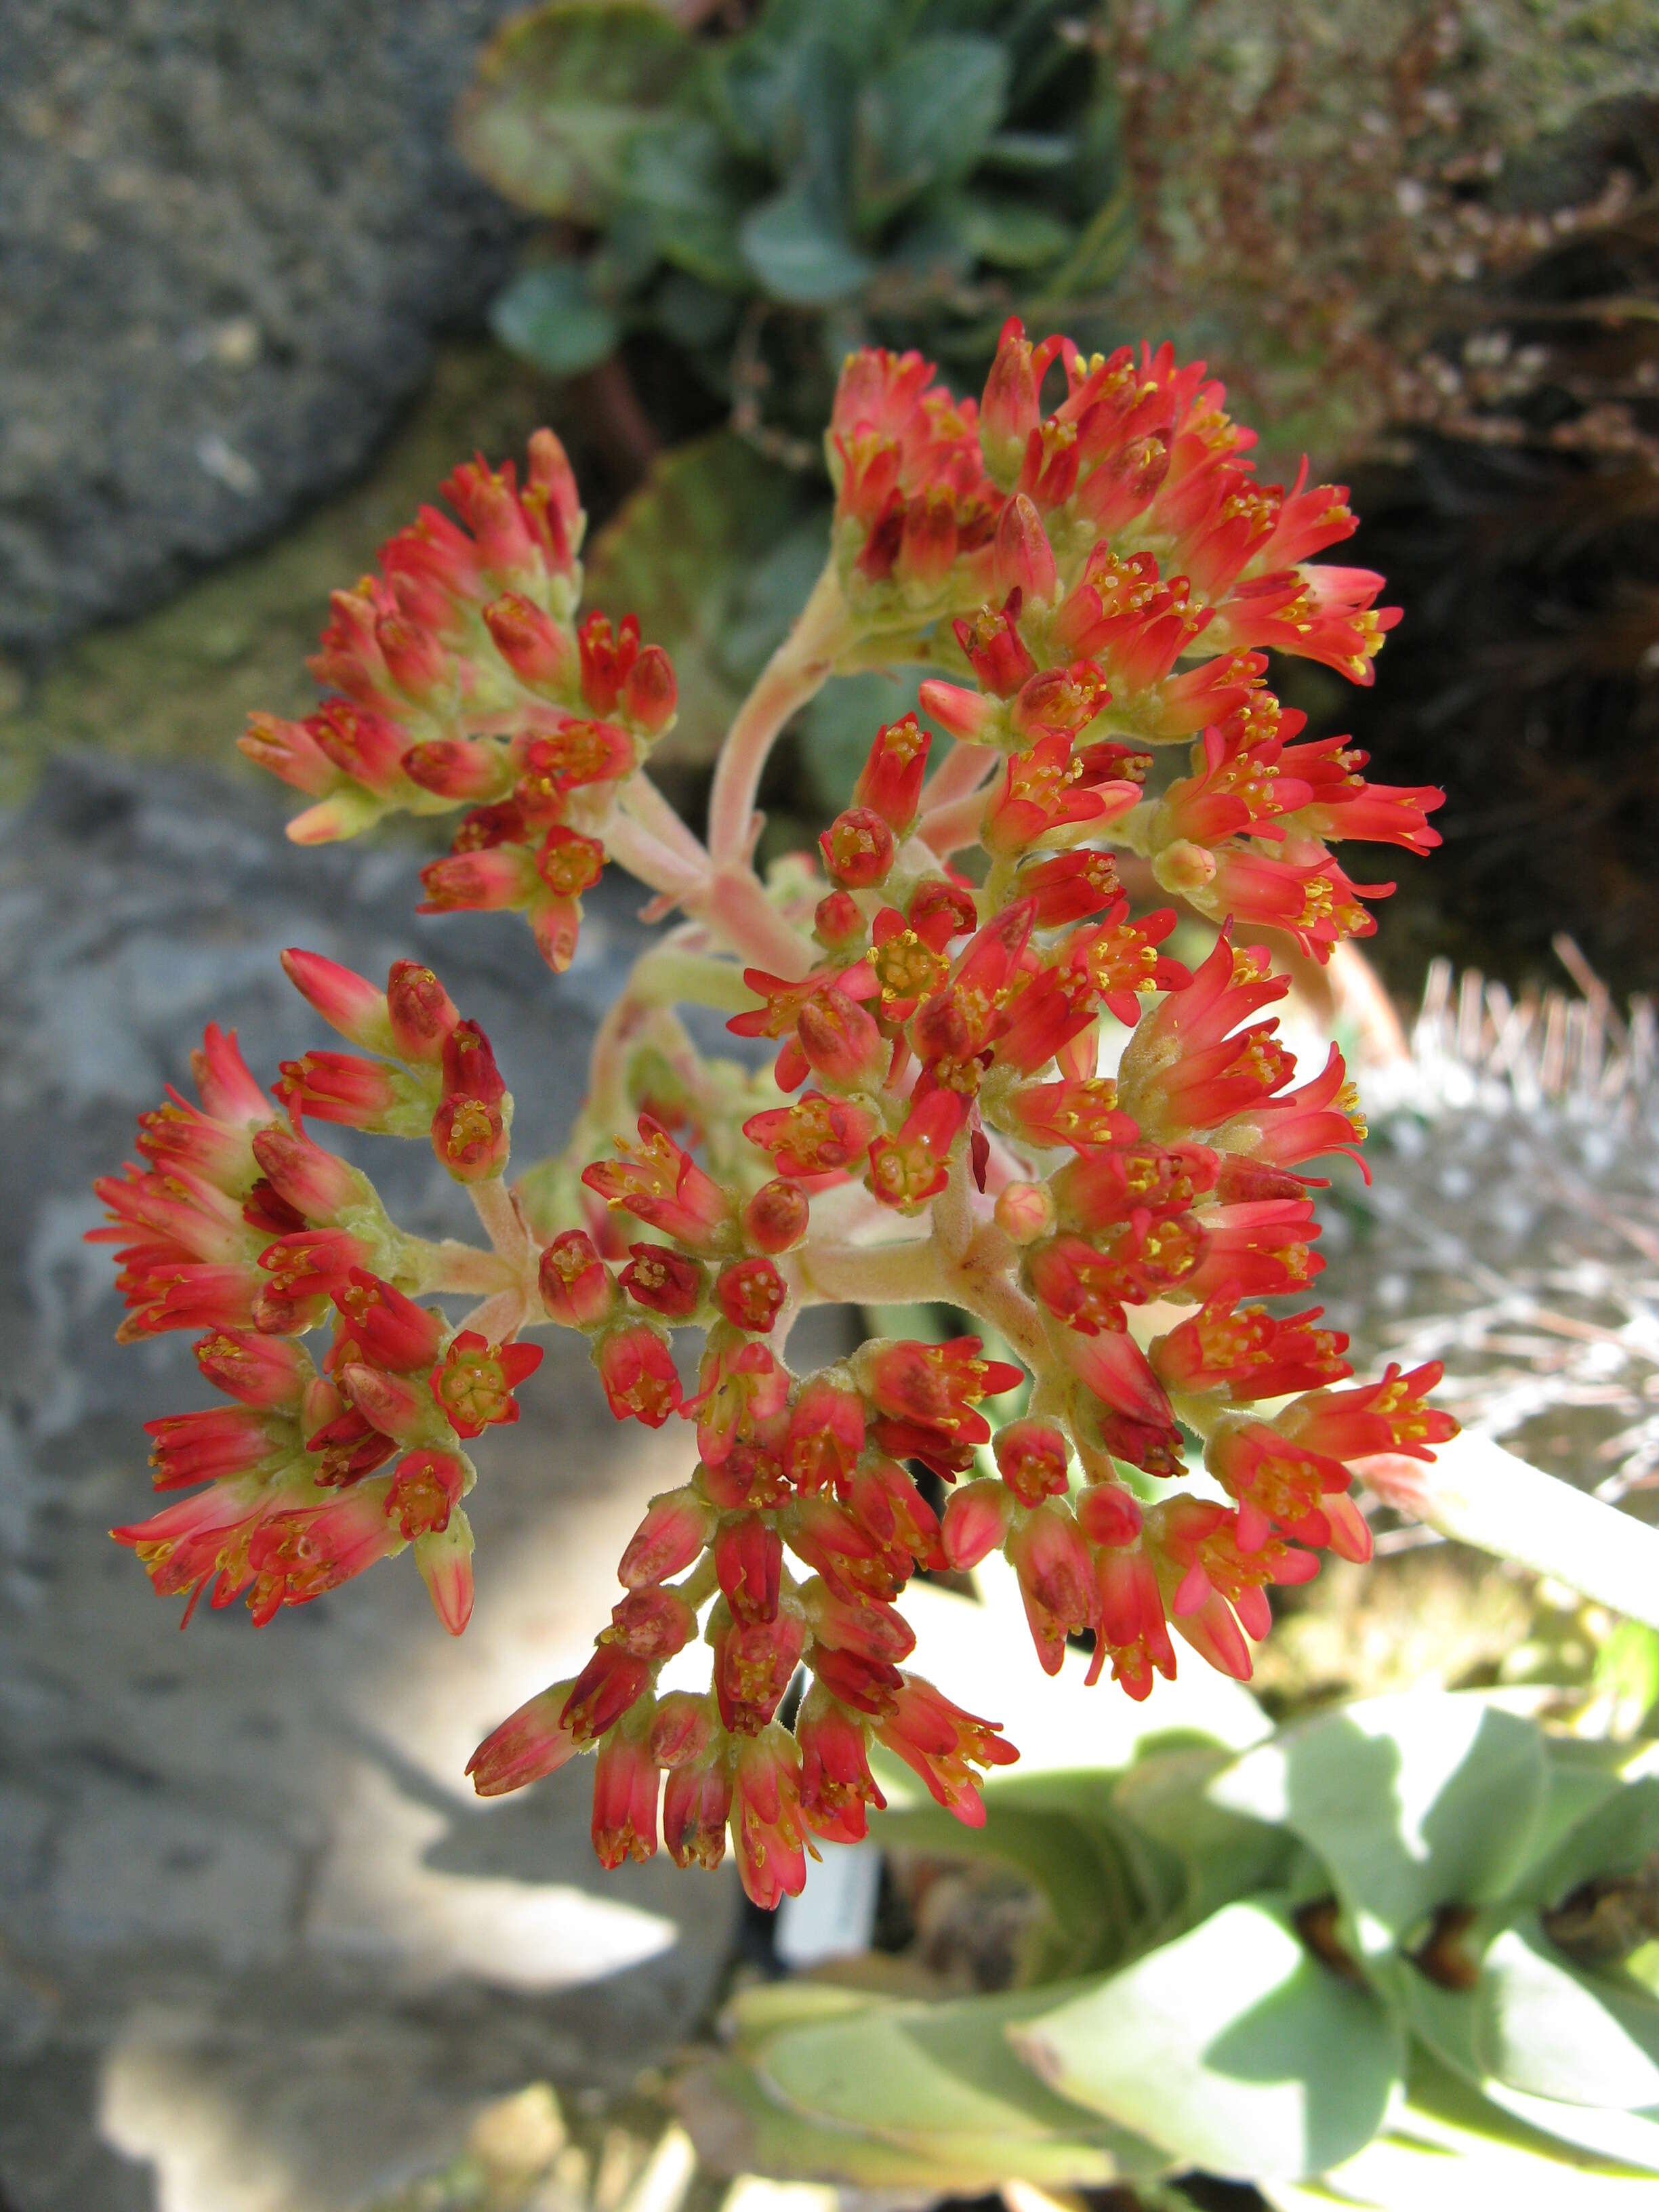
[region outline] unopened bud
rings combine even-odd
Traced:
[[[1053,1233],[1057,1212],[1052,1194],[1046,1184],[1012,1181],[999,1194],[995,1207],[995,1221],[1012,1243],[1021,1247],[1030,1245]]]

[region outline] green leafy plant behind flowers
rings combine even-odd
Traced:
[[[1004,1861],[1042,1892],[1049,1924],[1025,1987],[933,2003],[805,1981],[744,1992],[729,2014],[730,2051],[683,2077],[679,2101],[694,2130],[761,2170],[878,2185],[985,2189],[1014,2176],[1048,2184],[1146,2183],[1192,2167],[1254,2181],[1281,2206],[1495,2204],[1517,2180],[1562,2203],[1598,2204],[1620,2184],[1650,2193],[1659,2169],[1659,2017],[1650,1929],[1652,1856],[1659,1849],[1659,1769],[1653,1754],[1563,1736],[1478,1695],[1419,1693],[1327,1710],[1244,1748],[1193,1733],[1143,1736],[1126,1766],[999,1774],[987,1786],[984,1829],[963,1832],[925,1802],[892,1807],[889,1841]]]
[[[785,435],[815,424],[848,344],[923,343],[946,360],[982,367],[1010,311],[1052,319],[1074,313],[1119,271],[1132,244],[1119,173],[1115,108],[1088,33],[1087,12],[1054,0],[994,5],[987,0],[770,0],[741,36],[700,40],[650,0],[554,0],[510,23],[486,52],[459,125],[463,152],[511,200],[564,223],[560,248],[527,267],[496,303],[495,326],[505,342],[559,374],[600,362],[629,331],[656,330],[688,352],[718,390],[765,376],[764,347],[782,347]]]

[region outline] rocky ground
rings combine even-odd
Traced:
[[[481,1808],[461,1778],[472,1743],[527,1692],[579,1662],[617,1553],[647,1495],[673,1478],[682,1440],[620,1431],[572,1340],[552,1342],[518,1428],[493,1434],[480,1457],[478,1609],[459,1644],[444,1637],[406,1560],[258,1633],[240,1612],[199,1614],[184,1637],[106,1529],[146,1510],[143,1418],[202,1401],[182,1338],[119,1350],[108,1254],[80,1240],[99,1217],[89,1182],[130,1152],[133,1114],[187,1078],[187,1047],[209,1018],[234,1024],[256,1070],[318,1041],[315,1019],[279,975],[277,950],[301,941],[375,973],[411,949],[438,960],[459,1000],[494,1036],[518,1100],[520,1157],[550,1146],[574,1106],[588,1037],[636,933],[629,894],[599,902],[572,973],[556,981],[508,917],[434,923],[410,916],[414,853],[395,848],[301,854],[283,842],[276,799],[193,775],[81,757],[58,764],[27,810],[0,819],[0,1570],[6,1580],[0,1716],[0,2183],[10,2212],[344,2212],[452,2157],[478,2103],[541,2077],[616,2091],[694,2027],[725,1967],[738,1908],[735,1881],[690,1881],[664,1863],[603,1876],[587,1845],[584,1778]],[[374,1168],[398,1218],[428,1232],[465,1224],[427,1147],[379,1143]]]

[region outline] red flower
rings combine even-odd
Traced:
[[[897,1694],[893,1711],[877,1724],[876,1734],[884,1745],[913,1768],[935,1800],[969,1826],[982,1826],[986,1812],[979,1790],[980,1769],[1014,1762],[1019,1754],[1002,1736],[999,1724],[981,1720],[958,1709],[928,1683],[909,1676]]]
[[[540,1346],[517,1343],[492,1345],[475,1330],[456,1334],[430,1377],[430,1389],[456,1433],[464,1437],[477,1437],[487,1425],[517,1422],[520,1411],[513,1392],[541,1364],[543,1353]]]
[[[581,1181],[613,1206],[623,1208],[678,1242],[703,1253],[714,1248],[727,1228],[732,1209],[729,1197],[649,1114],[639,1116],[637,1145],[621,1138],[615,1139],[619,1160],[596,1162],[583,1170]]]
[[[634,1416],[653,1428],[660,1426],[682,1403],[683,1392],[665,1339],[647,1323],[629,1322],[610,1330],[599,1341],[595,1356],[611,1410],[618,1419]]]
[[[569,1680],[553,1685],[520,1707],[477,1747],[465,1770],[479,1796],[495,1796],[525,1786],[563,1766],[580,1747],[575,1735],[562,1719],[575,1685]]]

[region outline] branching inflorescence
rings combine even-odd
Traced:
[[[247,1603],[260,1623],[410,1545],[447,1628],[471,1612],[470,1443],[518,1411],[513,1391],[540,1358],[521,1333],[552,1324],[582,1332],[616,1416],[694,1424],[697,1457],[684,1486],[656,1498],[620,1562],[622,1595],[581,1674],[536,1696],[480,1746],[470,1769],[481,1794],[512,1790],[596,1749],[593,1842],[607,1864],[654,1850],[712,1867],[730,1827],[746,1888],[763,1905],[799,1889],[811,1840],[864,1834],[878,1741],[963,1820],[982,1819],[979,1772],[1017,1755],[999,1730],[903,1669],[915,1639],[896,1603],[912,1573],[1008,1556],[1047,1671],[1077,1637],[1133,1698],[1176,1670],[1171,1632],[1239,1678],[1271,1620],[1266,1590],[1370,1548],[1350,1486],[1356,1462],[1381,1452],[1427,1456],[1455,1425],[1424,1403],[1437,1366],[1346,1389],[1342,1336],[1256,1302],[1299,1294],[1318,1269],[1307,1165],[1364,1135],[1340,1053],[1299,1087],[1269,1009],[1290,986],[1239,933],[1268,927],[1316,957],[1374,924],[1330,848],[1345,836],[1427,851],[1439,792],[1370,785],[1342,738],[1310,741],[1265,683],[1269,648],[1318,659],[1361,684],[1391,622],[1375,574],[1310,562],[1354,528],[1340,489],[1258,485],[1219,386],[1164,350],[1091,359],[1008,325],[981,404],[953,398],[917,355],[849,357],[828,439],[837,505],[825,574],[734,724],[717,770],[705,843],[666,805],[645,766],[677,703],[667,655],[597,614],[575,625],[583,514],[559,441],[538,432],[525,480],[475,462],[383,550],[379,574],[338,595],[314,670],[332,695],[301,723],[256,717],[243,747],[313,802],[290,828],[301,842],[355,835],[389,812],[465,810],[450,854],[423,870],[428,908],[520,908],[554,969],[571,960],[584,892],[614,858],[683,918],[644,954],[597,1037],[588,1099],[564,1154],[506,1182],[511,1104],[489,1043],[423,966],[399,962],[383,990],[314,953],[286,955],[290,979],[351,1048],[307,1053],[266,1096],[216,1029],[196,1059],[200,1107],[175,1099],[142,1118],[143,1166],[103,1182],[132,1336],[192,1328],[201,1370],[230,1403],[151,1423],[158,1488],[206,1485],[118,1535],[163,1593]],[[884,728],[819,856],[755,872],[756,790],[776,732],[830,675],[902,660],[933,663],[922,711],[955,742],[939,763],[915,716]],[[309,1133],[325,1122],[429,1141],[475,1203],[488,1244],[424,1242],[395,1228],[367,1179]],[[980,1334],[866,1343],[847,1362],[798,1376],[782,1357],[793,1317],[823,1303],[941,1304]],[[1218,927],[1194,972],[1163,952],[1176,914],[1131,909],[1120,856]],[[698,1056],[675,1008],[716,1007],[740,1036],[776,1041],[773,1072]],[[707,1692],[658,1686],[699,1627],[714,1662]],[[686,1396],[670,1347],[673,1327],[706,1333],[695,1393]],[[800,1668],[807,1681],[792,1729],[776,1714]],[[918,1470],[951,1486],[936,1514]],[[457,1326],[429,1298],[471,1303]]]

